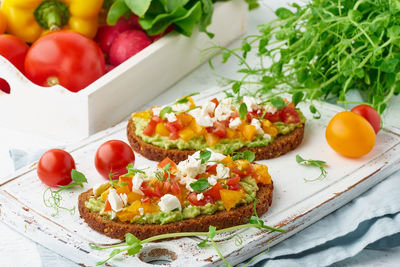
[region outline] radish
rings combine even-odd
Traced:
[[[115,38],[121,33],[125,31],[137,28],[137,29],[141,29],[139,24],[138,23],[138,18],[136,15],[133,15],[128,19],[123,18],[125,17],[121,17],[116,24],[112,26],[108,25],[104,25],[99,27],[96,37],[94,39],[99,45],[103,52],[108,55],[110,50],[110,48]]]
[[[132,56],[136,54],[146,47],[151,44],[151,39],[143,32],[139,30],[129,30],[119,34],[114,40],[111,46],[109,54],[109,60],[112,65],[117,66]]]

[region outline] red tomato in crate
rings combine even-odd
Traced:
[[[41,86],[51,86],[59,84],[73,92],[77,92],[83,89],[105,74],[105,63],[103,53],[97,44],[92,40],[78,33],[67,31],[58,31],[48,34],[40,38],[32,45],[27,54],[25,60],[25,75],[33,82]]]
[[[17,37],[14,36],[9,34],[1,34],[0,37],[0,55],[4,57],[14,65],[19,71],[23,72],[24,70],[24,63],[25,57],[29,49],[29,46],[23,41]]]
[[[379,113],[372,107],[368,105],[362,104],[364,105],[359,105],[353,108],[351,111],[356,113],[360,115],[366,119],[371,125],[373,127],[376,134],[378,133],[381,127],[381,119]]]
[[[71,155],[67,152],[63,150],[59,149],[52,149],[45,152],[41,157],[38,163],[37,172],[39,179],[45,184],[52,187],[55,187],[59,185],[67,185],[72,182],[71,173],[72,169],[75,169],[75,164],[74,160]]]
[[[113,174],[111,179],[118,179],[120,175],[126,174],[127,172],[126,168],[128,164],[135,162],[135,157],[134,153],[129,145],[122,141],[118,140],[111,140],[102,144],[98,149],[95,156],[95,166],[97,170],[105,179],[109,179],[110,172]]]

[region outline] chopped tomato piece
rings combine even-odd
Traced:
[[[216,164],[218,163],[214,164],[210,166],[206,169],[206,172],[209,172],[216,173],[216,169],[218,164]]]
[[[242,188],[237,182],[236,184],[230,185],[228,187],[229,190],[233,190],[236,191],[241,189]]]
[[[145,181],[140,188],[141,190],[146,196],[151,197],[158,197],[160,198],[162,196],[160,192],[160,189],[158,184],[158,182],[154,188],[150,187]]]
[[[163,182],[162,190],[161,190],[163,195],[168,193],[170,191],[171,187],[171,183],[168,181],[164,181],[166,182]]]
[[[209,101],[214,103],[216,107],[219,105],[219,102],[217,98],[213,98],[213,99]]]
[[[162,122],[161,118],[157,116],[153,116],[148,124],[143,131],[143,134],[149,136],[153,136],[155,134],[155,130],[156,126],[159,122]]]
[[[105,204],[104,212],[111,211],[111,206],[109,201],[107,200]]]
[[[211,196],[204,196],[204,198],[200,200],[197,199],[197,194],[195,192],[191,192],[188,196],[188,199],[193,205],[198,206],[203,206],[207,204],[208,203],[214,203],[214,201]]]
[[[170,171],[178,169],[177,168],[177,166],[175,162],[173,161],[168,157],[166,157],[166,158],[162,160],[162,161],[158,163],[157,167],[161,168],[165,167],[169,162],[171,167],[170,170]]]
[[[280,117],[283,122],[287,124],[298,123],[300,122],[300,118],[299,115],[295,109],[287,106],[280,111]]]
[[[231,178],[227,179],[227,180],[226,184],[229,185],[227,186],[237,184],[240,180],[240,176],[238,176]]]
[[[262,110],[253,110],[255,111],[248,112],[246,116],[247,120],[247,122],[251,123],[249,122],[251,122],[253,118],[257,118],[257,119],[262,116],[263,112],[262,114]]]
[[[224,189],[221,185],[220,183],[217,183],[207,191],[204,194],[204,196],[211,196],[213,200],[219,200],[221,199],[220,192],[221,189]]]
[[[271,113],[267,112],[264,116],[264,119],[268,120],[273,123],[276,122],[277,122],[281,121],[280,112]]]
[[[146,197],[140,200],[142,201],[140,202],[145,203],[150,203],[151,201],[150,197]]]
[[[288,104],[287,107],[294,109],[295,107],[294,103],[292,102]]]
[[[178,195],[182,192],[181,191],[180,187],[177,181],[175,180],[173,180],[172,183],[171,188],[171,192],[172,190],[173,195]]]
[[[213,127],[208,127],[207,130],[208,132],[213,134],[220,138],[225,138],[227,133],[226,130],[226,126],[224,122],[217,121],[216,123],[215,121]]]

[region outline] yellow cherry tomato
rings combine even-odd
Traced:
[[[5,16],[0,9],[0,34],[3,34],[5,31],[7,27],[7,21]]]
[[[375,144],[376,136],[373,128],[367,120],[361,116],[351,111],[345,111],[337,114],[332,118],[327,127],[325,132],[326,140],[333,150],[342,155],[347,157],[356,158],[366,155],[371,151]]]

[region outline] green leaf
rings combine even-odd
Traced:
[[[128,255],[133,256],[131,255],[135,255],[140,252],[143,247],[142,246],[140,243],[134,243],[134,245],[130,246],[127,251]]]
[[[153,0],[125,0],[126,5],[127,5],[132,12],[140,17],[144,16],[144,15],[149,8],[152,1]]]
[[[214,238],[216,233],[215,234],[216,230],[216,227],[211,225],[209,227],[208,237],[211,239],[212,239]]]
[[[174,103],[177,104],[181,104],[189,102],[189,97],[191,97],[199,94],[199,92],[194,92],[196,93],[192,93],[181,98]]]
[[[245,120],[247,116],[248,111],[247,106],[245,103],[241,103],[240,107],[239,108],[239,116],[241,120]]]
[[[362,18],[362,14],[361,12],[357,10],[351,9],[348,13],[349,18],[356,22],[359,22]]]
[[[278,110],[282,109],[285,105],[285,102],[282,97],[278,96],[275,97],[271,99],[271,104],[277,108]]]
[[[171,113],[173,111],[172,108],[173,107],[167,106],[163,108],[160,112],[160,114],[159,114],[161,119],[165,119],[166,114]]]
[[[297,104],[303,100],[304,94],[303,92],[297,92],[293,94],[292,97],[292,102],[293,102],[296,107],[297,105]]]
[[[79,184],[86,183],[87,183],[87,179],[84,174],[74,169],[72,169],[71,172],[71,177],[73,181]]]
[[[238,94],[240,90],[242,84],[240,83],[242,82],[235,82],[232,87],[232,90],[234,94]]]
[[[213,4],[212,0],[201,0],[202,4],[202,8],[203,12],[199,25],[199,29],[201,32],[205,32],[209,37],[209,38],[213,38],[214,36],[214,34],[207,31],[207,27],[211,24],[211,22],[213,11]]]
[[[125,236],[125,243],[126,241],[127,245],[140,244],[141,241],[136,237],[132,234],[131,233],[127,233]]]
[[[397,58],[393,58],[391,59],[387,59],[379,66],[380,70],[387,73],[395,73],[397,65],[398,65],[399,61],[399,59]]]
[[[200,159],[202,164],[203,164],[209,160],[211,156],[212,152],[211,154],[211,151],[207,150],[200,152]]]
[[[199,178],[197,181],[190,184],[190,187],[194,190],[198,192],[204,191],[210,184],[206,178]]]
[[[197,2],[191,9],[187,11],[186,15],[174,21],[175,26],[177,27],[176,30],[177,31],[185,35],[186,36],[190,37],[195,26],[201,19],[203,13],[202,9],[201,2]]]
[[[278,18],[282,19],[286,19],[291,17],[294,16],[293,11],[292,13],[289,9],[281,7],[282,8],[278,8],[275,12],[275,14],[276,14]]]
[[[206,239],[201,242],[197,244],[197,246],[203,248],[209,245],[207,244],[208,240],[208,236],[207,235]]]
[[[112,250],[112,251],[109,256],[110,258],[114,257],[120,253],[121,253],[121,249],[116,249]]]
[[[130,11],[129,7],[126,4],[124,0],[116,0],[111,6],[107,14],[107,24],[110,25],[115,25],[119,18],[125,14],[126,13]]]
[[[254,152],[253,152],[249,150],[244,150],[246,151],[236,153],[232,158],[234,160],[242,159],[246,160],[250,162],[253,162],[255,158],[255,156]]]

